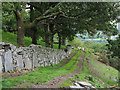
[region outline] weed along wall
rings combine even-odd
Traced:
[[[17,47],[11,44],[1,43],[0,44],[0,68],[2,68],[2,72],[15,71],[15,70],[30,69],[37,67],[44,66],[42,67],[47,66],[49,66],[53,64],[57,64],[63,59],[71,53],[72,51],[71,47],[69,46],[65,49],[53,49],[45,47],[43,47],[40,45],[31,45],[28,47],[21,47],[17,48]]]

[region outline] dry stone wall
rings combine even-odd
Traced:
[[[69,46],[65,49],[53,49],[45,47],[43,47],[40,45],[33,45],[33,44],[27,47],[21,47],[17,48],[17,47],[11,44],[5,43],[0,43],[0,67],[3,73],[4,72],[13,71],[15,70],[30,69],[37,67],[44,66],[42,67],[47,66],[48,66],[52,65],[57,64],[63,59],[69,55],[72,51],[71,47]]]

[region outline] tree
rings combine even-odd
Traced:
[[[13,10],[14,13],[16,18],[17,24],[17,42],[18,46],[24,46],[24,16],[26,5],[26,3],[24,2],[20,2],[18,3],[14,3],[15,10]]]
[[[71,45],[77,48],[78,46],[81,47],[83,46],[83,42],[82,44],[81,40],[77,39],[75,39],[69,43],[71,44]]]
[[[112,40],[108,39],[108,44],[105,45],[108,47],[107,55],[109,59],[110,63],[110,65],[114,67],[120,71],[120,65],[119,67],[120,57],[120,33],[119,36],[115,39],[117,40]]]
[[[70,38],[71,38],[73,34],[74,37],[76,33],[78,33],[83,34],[88,32],[88,34],[93,36],[93,35],[97,33],[98,29],[99,31],[103,31],[103,33],[109,35],[107,36],[115,35],[119,32],[118,31],[116,28],[115,24],[112,24],[111,21],[117,21],[117,19],[116,18],[119,12],[118,13],[117,4],[115,7],[114,3],[61,3],[59,9],[60,7],[60,9],[63,14],[59,15],[59,18],[55,18],[57,19],[52,22],[56,22],[54,23],[57,24],[57,29],[60,35],[61,33],[61,36],[65,36],[64,32],[66,32],[67,36]],[[63,29],[65,28],[67,27],[67,29]],[[59,41],[61,41],[60,39]],[[70,29],[72,30],[69,30]]]
[[[55,11],[57,9],[54,9],[54,12],[53,11],[53,7],[58,3],[27,3],[30,5],[36,9],[36,10],[40,12],[39,16],[38,17],[40,17],[40,16],[43,17],[47,15],[49,16],[50,15],[50,19],[51,17],[52,18],[57,15],[58,14],[60,13],[57,11]],[[42,21],[44,22],[40,22],[39,20],[38,24],[43,24],[44,26],[44,38],[46,45],[46,47],[51,47],[52,49],[53,45],[53,38],[55,33],[54,30],[53,26],[54,28],[54,26],[55,25],[48,21],[51,20],[48,18],[47,18]],[[53,13],[53,16],[51,16],[52,15]],[[42,8],[44,9],[41,9]],[[56,15],[55,14],[56,12]],[[36,24],[37,26],[37,23]]]
[[[59,12],[52,13],[48,15],[44,15],[49,13],[47,12],[42,13],[45,14],[40,16],[39,16],[34,19],[34,20],[29,23],[29,21],[26,25],[24,22],[24,15],[26,7],[26,4],[28,3],[22,2],[15,2],[13,3],[7,3],[7,4],[12,6],[12,9],[9,11],[12,11],[12,14],[14,12],[16,18],[17,24],[17,40],[18,46],[24,46],[24,31],[29,28],[30,29],[37,27],[35,26],[39,24],[37,23],[42,23],[47,24],[45,23],[44,23],[46,19],[50,18],[59,14],[61,13]]]
[[[108,39],[108,45],[107,43],[108,48],[110,54],[111,52],[112,57],[116,56],[120,58],[120,35],[119,33],[119,37],[116,38],[116,40],[112,40]]]
[[[29,21],[26,22],[28,23],[24,23],[24,14],[22,12],[26,9],[25,5],[26,3],[18,2],[20,3],[13,3],[14,12],[16,17],[17,22],[21,22],[17,24],[19,27],[24,26],[22,28],[18,28],[18,36],[19,36],[18,40],[18,44],[23,45],[24,39],[23,40],[24,35],[25,34],[21,32],[27,30],[28,28],[32,30],[33,30],[34,34],[32,37],[33,41],[35,41],[35,42],[32,43],[36,43],[36,30],[35,28],[39,26],[39,25],[43,25],[44,27],[45,38],[46,46],[51,47],[49,46],[53,47],[53,40],[54,34],[58,33],[59,37],[59,46],[61,46],[61,42],[65,40],[67,38],[71,40],[72,40],[75,35],[76,34],[78,33],[83,34],[88,32],[91,35],[93,35],[97,33],[97,30],[102,31],[106,34],[109,35],[113,35],[117,34],[117,29],[116,31],[115,25],[110,23],[112,21],[117,21],[116,17],[118,14],[117,5],[116,5],[113,3],[88,3],[84,2],[74,3],[68,3],[70,2],[64,3],[59,2],[55,3],[51,2],[42,3],[44,2],[34,3],[27,3],[31,8],[32,6],[31,11],[32,11],[32,7],[35,12],[37,12],[40,14],[35,14],[34,12],[34,19],[29,22]],[[18,19],[20,15],[22,19]],[[32,12],[31,12],[29,13],[33,16]],[[25,24],[23,26],[23,23]],[[109,33],[110,32],[112,33]],[[22,39],[19,39],[20,38]]]
[[[4,3],[2,3],[2,29],[5,31],[12,32],[16,32],[16,22],[15,18],[14,13],[11,13],[12,4]],[[6,8],[6,6],[7,6],[7,7]]]

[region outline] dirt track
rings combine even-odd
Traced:
[[[70,58],[70,56],[67,58],[65,63],[56,68],[57,69],[58,69],[66,65],[71,59],[73,57],[77,54],[77,50]]]
[[[83,61],[85,56],[85,52],[83,52],[83,54],[79,61],[77,65],[77,68],[75,69],[76,70],[71,73],[69,73],[64,76],[60,76],[56,77],[53,79],[47,82],[37,85],[33,85],[33,88],[60,88],[60,85],[69,79],[72,78],[76,75],[80,74],[83,70]],[[77,54],[75,52],[74,55],[67,60],[71,61],[69,60],[75,55]],[[67,64],[69,62],[66,63],[63,65],[59,67],[59,68]],[[78,57],[76,58],[78,59]],[[75,61],[76,62],[78,60]],[[73,66],[73,65],[72,64],[72,66]],[[70,66],[70,68],[71,68],[71,67]],[[75,64],[75,63],[74,63],[74,64]]]

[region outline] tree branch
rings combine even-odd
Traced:
[[[15,11],[13,11],[16,17],[16,20],[21,19],[19,12],[18,12],[14,10]]]
[[[52,17],[60,14],[60,12],[55,12],[57,13],[52,13],[51,15],[43,16],[41,16],[37,18],[33,21],[34,26],[35,25],[39,22],[43,20],[44,20],[48,19]]]

